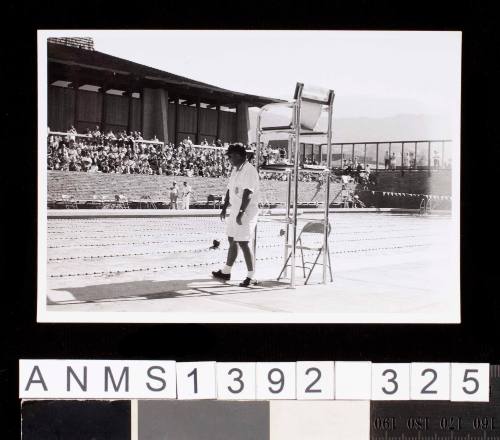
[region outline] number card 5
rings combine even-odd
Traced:
[[[411,389],[410,400],[450,400],[450,363],[411,363]]]
[[[296,399],[296,362],[274,363],[263,363],[257,363],[256,368],[257,394],[257,399],[269,400],[282,399]]]
[[[217,371],[217,389],[218,399],[229,400],[255,400],[256,394],[256,382],[255,378],[256,372],[256,363],[217,363],[216,367]]]
[[[466,401],[485,402],[489,401],[489,364],[479,363],[475,364],[459,363],[451,363],[451,401]]]
[[[311,362],[301,361],[296,363],[297,387],[297,399],[302,400],[334,400],[334,361],[325,361]]]
[[[397,363],[393,364],[387,363],[382,363],[378,364],[374,363],[372,366],[372,400],[410,400],[410,363]]]

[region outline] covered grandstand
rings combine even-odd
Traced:
[[[48,66],[48,125],[52,131],[65,131],[73,125],[80,134],[99,125],[102,130],[125,131],[140,131],[145,139],[151,139],[156,135],[160,141],[177,143],[188,136],[198,145],[204,138],[209,142],[219,138],[222,142],[248,142],[249,119],[248,112],[249,107],[259,107],[277,100],[271,98],[246,94],[225,89],[143,65],[94,50],[88,42],[84,45],[68,44],[67,39],[49,39],[47,50]]]
[[[47,46],[48,165],[48,208],[65,207],[67,197],[78,202],[70,206],[86,207],[103,205],[102,200],[123,196],[140,207],[152,207],[143,200],[157,200],[156,207],[165,206],[171,181],[182,178],[189,181],[199,207],[212,207],[212,201],[220,198],[224,192],[228,170],[220,153],[211,163],[203,154],[197,154],[197,158],[215,171],[205,169],[187,156],[185,167],[179,151],[206,148],[237,141],[249,144],[249,130],[252,126],[248,108],[262,106],[279,100],[229,90],[153,68],[95,50],[91,38],[49,38]],[[445,153],[452,146],[449,139],[391,140],[377,139],[371,142],[332,143],[332,166],[336,173],[333,196],[342,194],[341,174],[355,174],[370,167],[373,177],[368,187],[356,178],[351,190],[359,193],[367,206],[417,208],[424,194],[448,199],[451,194],[451,170],[449,166],[433,166],[431,161],[437,153],[444,163]],[[264,176],[266,189],[262,203],[266,205],[281,205],[286,197],[285,184],[269,173]],[[299,161],[316,166],[327,162],[326,144],[301,143]],[[301,203],[318,205],[318,181],[306,177],[301,185]],[[108,163],[107,157],[101,162],[97,159],[105,144],[127,149],[125,160]],[[54,163],[66,155],[70,138],[80,141],[70,147],[70,153],[80,147],[86,156],[78,154],[73,169],[69,160],[64,163]],[[279,155],[288,141],[270,140],[267,148]],[[395,156],[394,166],[387,167],[386,154]],[[97,127],[101,130],[99,136],[86,134]],[[117,133],[117,137],[107,138],[107,132]],[[140,160],[146,145],[147,159]],[[188,149],[183,142],[190,138]],[[88,174],[80,171],[97,171]]]

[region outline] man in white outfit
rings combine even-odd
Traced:
[[[253,256],[250,244],[254,236],[258,216],[259,186],[259,176],[254,166],[247,161],[245,147],[240,143],[230,145],[226,153],[233,168],[229,181],[224,203],[220,216],[221,220],[226,220],[226,228],[229,243],[229,247],[226,264],[222,269],[212,272],[213,277],[222,280],[230,280],[232,267],[237,257],[239,246],[243,253],[248,271],[247,276],[240,286],[247,287],[251,284],[257,284],[254,277]],[[227,206],[231,206],[230,213],[226,219]]]
[[[192,189],[190,185],[189,185],[187,181],[184,181],[183,184],[182,193],[183,207],[184,210],[189,210],[190,200]]]

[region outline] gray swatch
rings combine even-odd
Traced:
[[[138,440],[269,440],[269,402],[186,401],[165,401],[145,400],[138,402],[138,427],[139,431]]]

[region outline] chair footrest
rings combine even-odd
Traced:
[[[308,250],[317,251],[323,250],[323,248],[321,247],[314,247],[302,246],[298,245],[297,244],[296,249]],[[289,248],[293,247],[292,246],[291,244],[286,244],[285,246]]]
[[[314,263],[312,262],[305,262],[303,267],[301,264],[298,264],[294,266],[297,268],[305,268],[307,269],[306,265],[313,265],[323,266],[323,263],[319,262]],[[284,267],[292,267],[292,265],[288,264],[285,266],[281,266]],[[329,267],[329,265],[327,262],[326,266]]]

